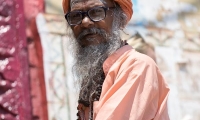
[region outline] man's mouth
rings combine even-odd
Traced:
[[[79,40],[88,40],[89,41],[94,38],[98,38],[98,34],[94,34],[92,33],[90,34],[85,35]]]
[[[106,41],[105,36],[104,38],[104,34],[106,34],[106,31],[105,33],[102,29],[102,31],[98,29],[90,29],[82,31],[78,37],[77,38],[78,41],[81,46],[95,45]]]
[[[96,34],[88,34],[86,35],[82,38],[93,37],[97,36],[97,34]]]

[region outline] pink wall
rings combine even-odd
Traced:
[[[24,21],[23,4],[21,0],[0,0],[0,4],[2,9],[0,9],[0,17],[3,19],[0,19],[0,75],[0,118],[2,119],[13,120],[30,120],[31,118],[31,112],[30,89],[29,77],[28,62],[28,58],[26,38],[25,27]]]
[[[38,13],[44,11],[44,4],[43,0],[6,0],[0,0],[0,17],[3,19],[0,19],[0,119],[13,120],[48,120],[45,85],[43,72],[42,51],[40,40],[35,23],[35,18]]]
[[[37,119],[44,120],[48,120],[47,104],[46,97],[46,91],[44,78],[43,61],[43,55],[42,48],[39,35],[37,29],[35,21],[35,16],[36,18],[37,14],[44,11],[44,0],[24,0],[24,7],[26,22],[26,32],[28,40],[28,44],[29,62],[30,77],[31,89],[31,93],[30,93],[32,97],[31,102],[33,107],[32,110],[32,116],[33,114],[32,120],[39,120]]]

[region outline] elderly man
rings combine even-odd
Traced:
[[[73,72],[76,80],[80,87],[78,105],[78,120],[153,120],[169,120],[167,109],[167,100],[169,89],[164,81],[162,76],[154,61],[149,57],[143,54],[137,52],[120,39],[120,31],[126,26],[132,15],[132,4],[131,0],[63,0],[63,8],[65,13],[65,17],[70,27],[68,32],[73,32],[69,34],[71,46],[71,50],[76,60],[73,67]]]

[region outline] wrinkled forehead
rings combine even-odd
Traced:
[[[106,5],[106,6],[112,3],[111,0],[71,0],[70,3],[71,9],[75,6],[79,4],[79,5],[82,4],[84,5],[86,2],[90,2],[99,3]]]

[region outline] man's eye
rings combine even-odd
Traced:
[[[71,18],[76,19],[81,17],[80,13],[71,13],[70,16]]]
[[[91,10],[89,14],[93,16],[93,15],[97,16],[95,15],[100,15],[105,12],[104,11],[102,8],[98,8],[96,9]]]

